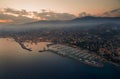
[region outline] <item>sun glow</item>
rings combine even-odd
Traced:
[[[0,23],[4,23],[13,22],[13,20],[0,20]]]

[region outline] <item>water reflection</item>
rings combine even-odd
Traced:
[[[26,74],[28,70],[29,71],[32,73],[32,70],[36,68],[39,69],[43,69],[43,68],[47,63],[46,64],[44,63],[49,61],[47,60],[51,60],[52,61],[54,57],[54,54],[53,56],[51,52],[51,55],[49,52],[39,53],[38,50],[43,49],[44,46],[47,46],[45,45],[49,43],[44,43],[44,42],[36,44],[32,43],[34,44],[25,43],[27,44],[34,50],[30,52],[29,51],[22,48],[19,44],[20,43],[15,42],[14,39],[10,38],[0,38],[0,75],[0,79],[3,79],[6,75],[7,76],[10,74],[17,74],[14,72],[20,72],[25,73],[26,71]],[[33,73],[34,75],[34,72]],[[3,74],[5,75],[2,75]]]
[[[5,55],[6,56],[17,57],[15,56],[20,57],[29,56],[30,55],[27,50],[22,49],[20,45],[16,42],[15,43],[14,39],[10,38],[0,38],[0,55],[4,56]]]
[[[0,38],[0,69],[2,65],[3,68],[4,66],[4,69],[11,67],[15,67],[22,66],[22,65],[26,66],[29,64],[27,63],[32,64],[31,62],[39,61],[39,58],[42,57],[40,53],[35,51],[33,51],[29,52],[29,51],[22,48],[19,44],[20,43],[15,42],[14,39],[10,38]],[[30,44],[28,45],[34,48],[31,49],[35,50],[33,49],[38,50],[40,49],[38,48],[43,49],[41,48],[45,46],[44,43],[39,44],[38,45]],[[40,45],[42,44],[43,46]],[[47,57],[47,54],[46,55]]]
[[[120,78],[119,75],[119,71],[115,71],[118,70],[120,70],[119,69],[109,64],[102,68],[97,68],[91,67],[82,63],[75,61],[74,60],[59,56],[50,52],[39,53],[38,50],[40,49],[38,48],[43,49],[46,43],[42,42],[44,43],[33,44],[35,43],[25,43],[26,47],[34,49],[32,50],[34,51],[29,51],[22,48],[19,44],[20,43],[15,42],[14,39],[10,38],[0,38],[0,79],[81,79],[113,79],[117,77]]]

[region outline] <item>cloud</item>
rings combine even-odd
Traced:
[[[7,23],[5,22],[12,23],[10,22],[15,23],[24,23],[36,21],[41,20],[70,20],[76,18],[76,16],[72,14],[66,13],[59,13],[52,11],[46,10],[44,9],[40,11],[42,12],[32,11],[20,10],[9,8],[2,8],[4,9],[0,9],[0,18],[1,22]],[[116,9],[106,12],[99,16],[110,17],[117,17],[119,16],[120,18],[120,8]],[[91,16],[95,16],[97,15],[92,15],[88,13],[84,12],[83,12],[81,13],[80,13],[78,17]]]
[[[34,15],[41,18],[41,19],[50,20],[69,20],[75,18],[76,16],[72,14],[66,13],[57,13],[50,11],[44,11],[40,13],[34,13]]]
[[[120,8],[119,8],[106,12],[103,13],[103,16],[112,17],[120,17]]]
[[[32,19],[27,17],[22,16],[18,16],[18,17],[12,15],[2,14],[0,12],[0,19],[2,20],[9,20],[10,21],[11,19],[12,23],[23,23],[36,21],[36,19]],[[7,23],[9,21],[5,22]]]
[[[15,14],[19,16],[25,15],[29,15],[29,11],[28,13],[27,11],[22,9],[23,10],[18,10],[9,8],[5,8],[4,11],[6,13],[10,13]]]
[[[79,14],[79,17],[91,16],[91,14],[84,12],[83,12]]]
[[[66,13],[57,13],[52,11],[48,11],[43,9],[42,11],[41,9],[41,12],[32,11],[30,12],[31,11],[22,10],[18,10],[10,8],[3,8],[5,9],[0,9],[0,19],[5,20],[9,19],[10,20],[14,21],[14,23],[22,23],[35,21],[40,20],[68,20],[76,18],[76,16],[72,14]]]

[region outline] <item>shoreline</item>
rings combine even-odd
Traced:
[[[49,50],[47,51],[51,52],[60,56],[69,58],[75,60],[80,61],[80,62],[85,64],[88,65],[92,66],[93,67],[104,67],[104,64],[95,65],[95,64],[90,63],[77,59],[73,58],[69,56],[65,56],[61,54],[58,54],[58,53],[54,51]]]
[[[49,47],[51,48],[48,48],[48,50],[46,50],[52,52],[61,56],[67,57],[81,62],[85,64],[86,64],[96,67],[103,67],[104,65],[101,57],[100,59],[99,56],[88,53],[85,51],[84,51],[77,49],[67,46],[58,44],[58,46],[60,48],[56,49],[55,48],[57,45],[55,47],[53,44],[53,48]],[[70,49],[65,49],[68,48]],[[76,52],[77,50],[77,54]]]

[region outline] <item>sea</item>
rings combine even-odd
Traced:
[[[120,79],[120,67],[117,67],[111,64],[107,63],[106,62],[104,67],[93,67],[75,60],[65,57],[60,56],[54,53],[46,51],[44,52],[39,52],[37,51],[43,49],[43,47],[48,43],[44,42],[40,42],[39,44],[29,43],[25,43],[25,44],[28,48],[32,48],[33,50],[34,51],[29,51],[22,48],[19,44],[20,43],[15,42],[13,38],[0,38],[0,79]]]

